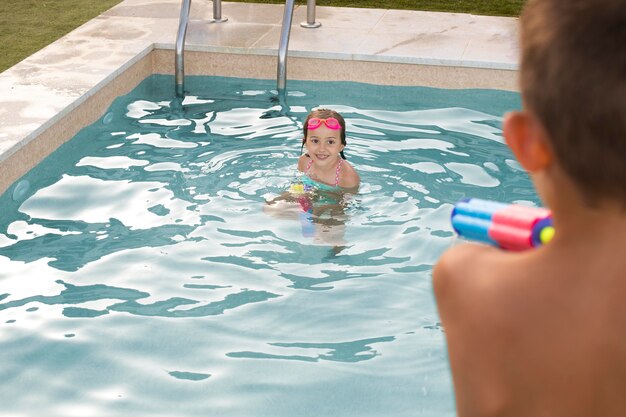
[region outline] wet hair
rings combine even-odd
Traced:
[[[311,118],[315,118],[326,119],[332,117],[338,120],[341,127],[341,131],[340,136],[341,144],[345,146],[347,144],[346,139],[346,126],[344,118],[337,112],[333,110],[329,109],[318,109],[311,111],[305,120],[303,126],[303,133],[304,135],[302,140],[301,153],[303,149],[306,139],[308,132],[308,122]],[[346,159],[343,150],[340,152],[340,156],[344,159]]]
[[[520,86],[524,104],[540,121],[547,133],[558,162],[577,186],[589,206],[607,200],[621,202],[626,209],[626,5],[625,0],[528,0],[521,16],[521,59]]]

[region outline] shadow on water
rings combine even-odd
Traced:
[[[265,291],[243,290],[237,293],[227,295],[224,299],[188,309],[176,311],[176,307],[198,304],[196,300],[178,297],[173,297],[166,300],[145,304],[139,303],[138,300],[150,297],[149,293],[132,289],[109,286],[102,284],[80,286],[71,284],[59,280],[55,282],[62,285],[66,288],[56,295],[48,296],[39,295],[11,301],[0,305],[0,311],[23,306],[32,303],[39,303],[47,305],[58,305],[79,304],[103,300],[122,300],[122,302],[114,302],[104,309],[99,310],[77,307],[65,307],[63,313],[66,317],[83,318],[91,318],[105,315],[112,311],[125,312],[140,316],[153,316],[175,318],[212,316],[222,314],[227,310],[236,308],[247,304],[265,301],[281,296]]]
[[[55,226],[66,232],[76,232],[76,234],[56,234],[50,233],[27,240],[23,240],[7,246],[0,248],[0,254],[16,261],[31,262],[44,258],[53,258],[47,265],[63,271],[76,271],[88,264],[111,254],[125,250],[146,247],[157,247],[169,245],[176,243],[175,236],[186,236],[193,231],[196,227],[185,225],[165,225],[149,229],[140,229],[134,230],[114,218],[105,224],[78,222],[48,221],[39,218],[35,223],[48,226]],[[204,238],[188,238],[193,241],[198,241]],[[106,235],[97,234],[102,230],[106,230]]]
[[[379,355],[377,351],[372,348],[371,344],[390,342],[394,341],[396,337],[388,336],[347,342],[329,343],[269,343],[270,346],[284,348],[292,348],[318,350],[323,350],[327,352],[309,356],[303,355],[281,355],[247,351],[235,352],[226,353],[226,356],[234,358],[263,359],[269,359],[292,360],[308,362],[329,361],[354,363],[369,360]]]

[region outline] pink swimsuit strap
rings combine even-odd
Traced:
[[[333,186],[338,187],[339,182],[339,178],[343,160],[344,159],[340,158],[339,159],[336,169],[335,184]],[[305,169],[304,173],[308,176],[310,170],[314,161],[313,160],[311,158]]]
[[[307,166],[304,171],[305,175],[308,175],[309,171],[310,170],[313,163],[314,162],[312,158],[311,158]]]
[[[343,161],[342,157],[341,159],[340,157],[339,159],[336,170],[335,184],[333,185],[336,187],[338,187],[339,181],[339,177]]]

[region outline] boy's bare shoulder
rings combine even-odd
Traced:
[[[458,285],[465,286],[474,277],[479,278],[482,274],[478,272],[489,268],[489,265],[494,262],[494,257],[499,256],[499,250],[485,245],[469,243],[454,246],[446,251],[439,259],[433,270],[433,278],[436,289],[447,290],[450,285],[454,285],[458,289]]]
[[[433,273],[433,282],[435,295],[442,319],[447,318],[459,323],[482,323],[490,322],[494,325],[509,314],[514,314],[519,295],[530,290],[528,280],[534,280],[525,273],[528,262],[519,259],[522,255],[509,252],[485,245],[469,243],[452,247],[444,253],[435,266]]]

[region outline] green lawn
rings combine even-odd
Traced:
[[[6,69],[61,37],[72,30],[119,3],[122,0],[0,0],[0,45],[2,45],[2,52],[0,56],[0,72]]]
[[[121,2],[121,0],[0,0],[0,43],[2,50],[0,57],[0,73],[8,68],[106,10]],[[379,8],[437,11],[506,16],[518,16],[525,0],[391,0],[383,2],[379,0],[317,0],[317,5],[324,6]],[[241,2],[282,4],[285,0],[234,0]],[[297,0],[295,4],[306,4],[306,0]]]
[[[374,0],[316,0],[316,4],[320,6],[352,7],[394,9],[437,11],[502,16],[518,16],[524,3],[524,0],[390,0],[386,1]],[[283,0],[229,0],[231,1],[249,3],[259,3],[282,4],[286,2]],[[306,4],[307,0],[296,0],[296,4]]]

